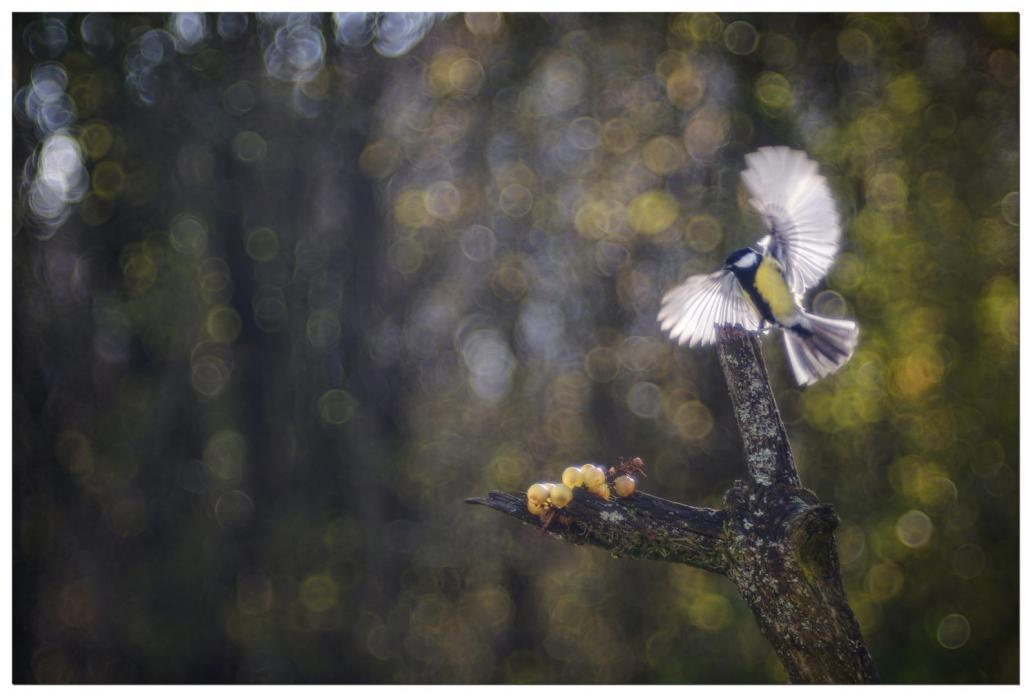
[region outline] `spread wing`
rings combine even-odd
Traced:
[[[689,277],[684,283],[672,289],[663,297],[662,306],[658,318],[662,329],[681,345],[685,343],[690,347],[715,343],[717,326],[734,325],[751,331],[759,329],[760,316],[746,299],[733,273],[727,270],[721,270],[714,273]]]
[[[751,205],[763,216],[770,234],[757,243],[782,264],[789,287],[797,295],[803,295],[805,290],[817,284],[826,274],[835,260],[841,233],[838,213],[825,178],[818,174],[817,165],[803,152],[783,147],[764,147],[746,156],[748,167],[741,176],[751,196]]]

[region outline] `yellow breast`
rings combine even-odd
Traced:
[[[755,287],[760,295],[766,300],[775,318],[782,323],[791,323],[787,320],[792,317],[798,309],[794,297],[786,283],[780,264],[770,256],[766,255],[758,267],[755,277]]]

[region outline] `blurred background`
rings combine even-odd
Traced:
[[[739,182],[744,154],[768,144],[805,148],[831,182],[845,229],[843,250],[827,282],[807,299],[818,313],[858,318],[863,333],[856,356],[839,374],[802,392],[792,384],[777,334],[765,339],[767,361],[805,484],[837,509],[843,581],[885,682],[1014,682],[1018,680],[1018,15],[796,15],[204,14],[14,15],[14,681],[34,682],[780,682],[786,677],[746,607],[725,578],[673,564],[614,559],[599,549],[570,546],[462,499],[557,478],[566,465],[640,455],[649,467],[642,491],[712,508],[743,470],[739,437],[713,349],[678,349],[661,335],[655,319],[663,291],[761,234]]]

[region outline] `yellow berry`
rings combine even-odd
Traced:
[[[540,483],[534,483],[527,491],[527,498],[531,501],[541,505],[547,502],[550,494],[549,488],[545,485]]]
[[[527,500],[527,508],[531,514],[538,516],[542,516],[546,511],[548,506],[544,503],[539,503],[531,499]]]
[[[556,484],[551,490],[550,501],[556,508],[564,508],[571,502],[573,495],[572,490],[569,486],[562,484]]]
[[[594,492],[599,488],[605,484],[606,478],[605,473],[602,469],[590,464],[582,466],[583,481],[584,485],[589,489]]]
[[[562,482],[570,488],[579,487],[583,485],[583,471],[578,467],[567,467],[562,474]]]
[[[615,479],[614,484],[615,491],[619,497],[627,497],[631,495],[635,492],[636,484],[636,480],[632,477],[628,475],[622,475]]]

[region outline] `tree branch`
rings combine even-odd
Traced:
[[[772,392],[757,336],[738,327],[718,327],[717,351],[733,405],[737,423],[743,440],[747,467],[752,479],[763,486],[778,483],[801,486],[787,435]]]
[[[721,511],[694,507],[638,492],[627,498],[616,498],[606,501],[581,489],[575,489],[573,500],[566,508],[556,511],[549,523],[528,512],[526,497],[491,491],[486,498],[469,498],[466,503],[486,506],[504,513],[532,526],[546,527],[548,533],[575,544],[590,544],[610,550],[614,555],[653,560],[665,560],[683,563],[721,574],[726,573],[726,559],[722,551],[724,540],[723,525],[727,515]]]
[[[877,683],[878,676],[846,597],[840,575],[836,544],[833,533],[839,521],[831,506],[820,504],[814,493],[806,489],[782,484],[768,486],[740,482],[726,494],[729,517],[727,526],[728,556],[733,560],[727,574],[751,608],[761,631],[773,646],[791,681],[795,683]]]
[[[613,554],[676,561],[726,575],[752,610],[761,631],[773,647],[792,682],[801,683],[871,683],[879,679],[843,589],[834,534],[838,520],[831,506],[821,504],[814,493],[801,487],[789,441],[769,383],[758,337],[738,328],[721,327],[717,334],[717,349],[743,442],[749,481],[739,481],[725,495],[725,510],[700,509],[639,493],[608,502],[577,488],[572,503],[545,522],[528,512],[525,497],[493,492],[486,498],[475,498],[465,501],[496,509],[573,543],[590,543],[611,550]]]

